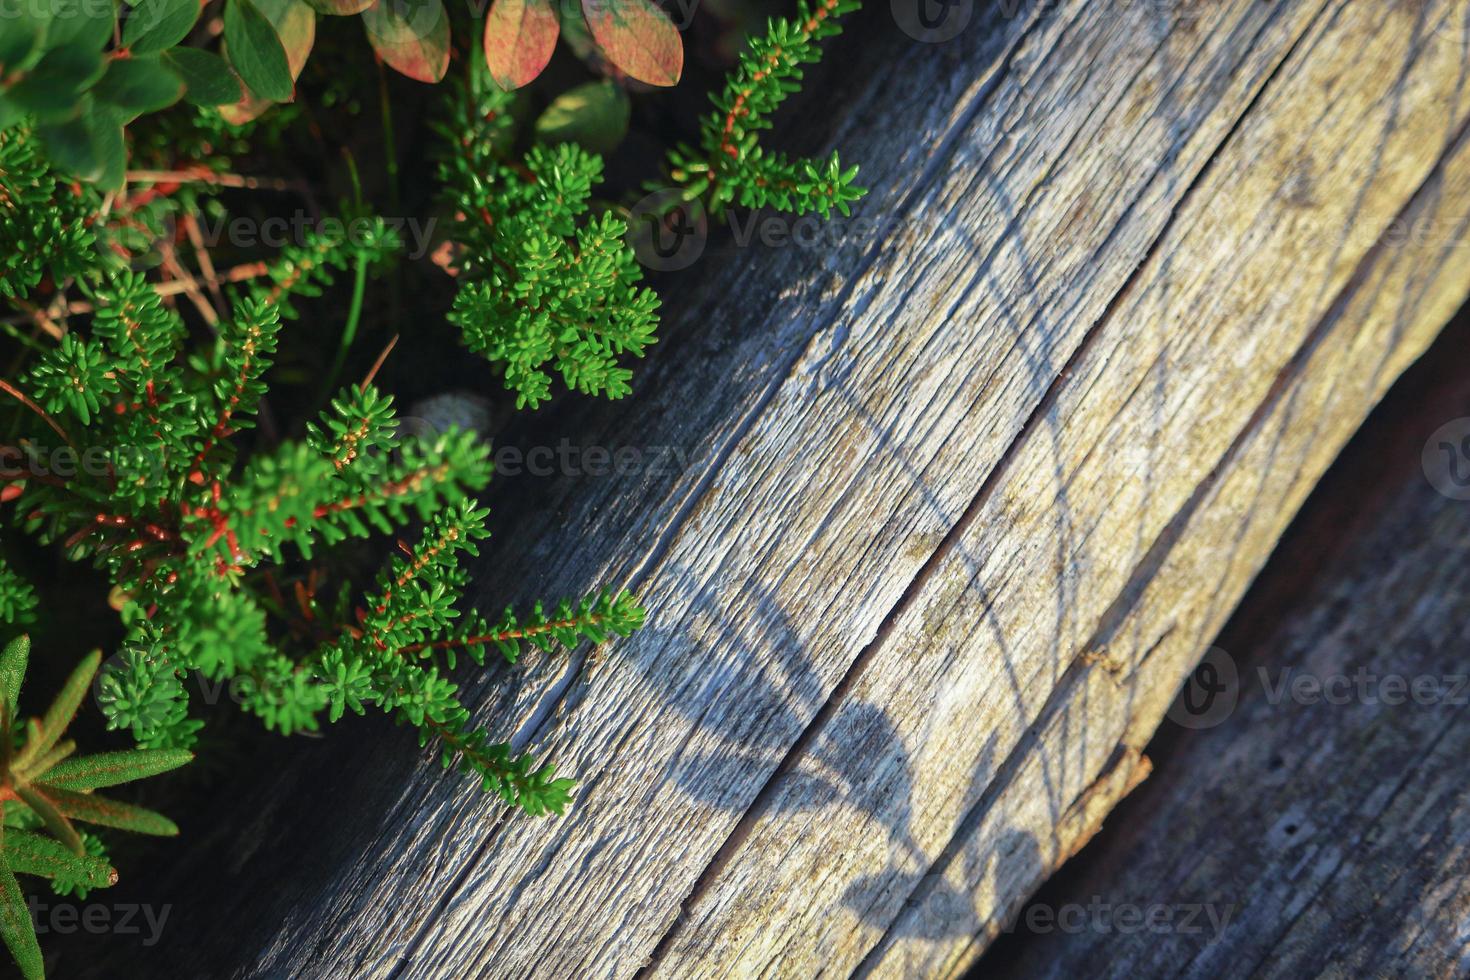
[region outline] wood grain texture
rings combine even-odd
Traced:
[[[627,581],[648,600],[651,626],[604,655],[578,655],[472,681],[480,716],[582,779],[577,808],[557,821],[520,820],[433,769],[408,771],[401,741],[359,725],[359,744],[314,748],[200,843],[159,894],[187,897],[188,934],[139,960],[214,974],[371,977],[894,974],[951,974],[972,960],[1005,920],[1147,771],[1139,749],[1314,481],[1393,378],[1422,350],[1467,292],[1466,257],[1450,239],[1467,210],[1465,52],[1432,29],[1467,4],[1233,0],[1183,5],[1071,2],[979,7],[969,29],[945,45],[916,45],[873,22],[834,51],[873,70],[829,73],[821,102],[797,108],[813,142],[840,146],[873,190],[858,217],[883,218],[878,233],[838,236],[833,249],[718,249],[668,294],[668,331],[627,404],[561,407],[504,434],[531,444],[567,433],[577,445],[675,447],[674,464],[594,482],[571,474],[495,498],[496,547],[475,578],[483,604]],[[1381,238],[1407,217],[1449,222],[1437,235]]]
[[[1436,344],[1440,355],[1458,365],[1451,400],[1437,413],[1416,411],[1366,441],[1355,439],[1352,454],[1309,503],[1309,522],[1252,591],[1211,657],[1216,704],[1201,698],[1170,711],[1190,727],[1166,726],[1155,743],[1164,754],[1149,785],[1128,801],[1089,851],[1016,919],[1015,931],[981,963],[985,977],[1153,976],[1464,976],[1470,968],[1470,894],[1463,872],[1470,854],[1470,801],[1461,766],[1470,745],[1466,651],[1470,587],[1470,502],[1440,495],[1420,470],[1421,448],[1441,424],[1470,412],[1470,384],[1460,356],[1470,336],[1468,321],[1452,345]],[[1347,496],[1375,495],[1371,522],[1349,530],[1347,542],[1317,543],[1343,534]],[[1161,909],[1155,929],[1118,928],[1117,909]],[[1048,919],[1063,908],[1096,908],[1069,914],[1073,927],[1059,930]],[[1258,618],[1276,602],[1287,602],[1286,617]],[[1185,909],[1211,909],[1186,927]],[[1424,399],[1416,389],[1402,400],[1407,407]]]

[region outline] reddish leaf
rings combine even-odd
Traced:
[[[674,86],[680,79],[683,63],[682,43],[676,28],[664,12],[648,0],[582,0],[583,11],[594,39],[611,62],[632,78],[657,86]]]
[[[293,81],[299,78],[314,43],[315,29],[315,16],[311,6],[300,0],[255,0],[257,8],[273,23],[284,48]]]
[[[450,54],[450,34],[449,19],[441,0],[377,0],[361,14],[371,45],[387,64],[408,77],[425,82],[438,82],[447,70]]]
[[[487,17],[483,41],[484,54],[493,79],[504,89],[511,90],[528,84],[542,72],[552,55],[559,32],[559,23],[549,0],[496,0]]]

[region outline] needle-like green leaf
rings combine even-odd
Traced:
[[[28,741],[15,761],[16,768],[23,769],[32,761],[43,756],[54,746],[71,722],[86,693],[100,663],[100,651],[93,651],[78,666],[70,676],[47,711],[40,725],[39,737],[34,737]]]
[[[7,869],[0,869],[0,934],[26,980],[44,980],[44,964],[29,910],[14,873]]]
[[[87,823],[158,836],[173,836],[178,834],[178,827],[166,817],[148,809],[99,796],[49,787],[31,788],[32,795],[44,794],[44,799],[62,816]]]
[[[4,841],[4,862],[12,872],[48,877],[65,876],[90,887],[108,887],[116,882],[116,871],[104,860],[89,854],[76,855],[54,840],[31,832],[11,828],[6,833]]]
[[[36,778],[49,787],[77,791],[84,791],[111,786],[160,774],[182,766],[193,759],[193,753],[182,749],[138,749],[97,754],[67,759]]]
[[[0,690],[3,690],[5,705],[12,720],[16,715],[18,698],[26,670],[30,646],[29,637],[24,634],[9,642],[0,654]]]
[[[19,783],[15,788],[18,795],[42,820],[49,831],[73,852],[78,855],[84,854],[85,850],[79,834],[71,823],[54,802],[35,787]]]

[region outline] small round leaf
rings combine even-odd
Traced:
[[[182,77],[186,86],[183,99],[193,104],[204,106],[216,106],[234,103],[242,98],[242,87],[238,78],[223,59],[215,54],[195,48],[181,47],[167,52],[162,56],[165,62]]]
[[[387,64],[408,77],[425,82],[437,82],[445,76],[450,56],[450,32],[449,19],[441,0],[377,0],[361,14],[371,45]]]
[[[627,131],[630,117],[630,105],[625,89],[610,81],[602,80],[579,85],[557,97],[535,123],[535,132],[538,138],[550,143],[574,142],[591,151],[605,154],[614,150]]]
[[[174,103],[182,96],[185,87],[183,80],[177,73],[162,63],[160,55],[113,60],[93,92],[97,99],[120,110],[126,118],[133,118],[142,113],[156,111]]]
[[[252,0],[226,0],[224,11],[224,35],[229,61],[252,92],[262,98],[274,101],[289,101],[293,93],[292,79],[285,50],[276,30]]]
[[[140,0],[129,13],[125,22],[122,35],[122,45],[136,55],[148,54],[171,48],[180,43],[197,21],[200,11],[199,0]]]
[[[674,86],[682,76],[683,50],[679,32],[666,14],[649,0],[582,0],[582,8],[593,37],[610,62],[634,79],[656,86]]]
[[[559,23],[549,0],[495,0],[486,19],[483,41],[484,55],[492,77],[501,88],[511,90],[524,86],[539,76],[552,56],[559,31]]]

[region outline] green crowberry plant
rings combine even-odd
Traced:
[[[592,210],[592,195],[604,172],[602,158],[573,144],[534,147],[520,159],[514,155],[514,98],[474,62],[463,87],[452,96],[448,120],[437,128],[447,146],[439,172],[455,216],[452,236],[458,247],[460,285],[449,319],[461,328],[467,347],[503,368],[505,386],[517,393],[517,407],[536,407],[549,398],[554,370],[569,389],[616,399],[628,394],[632,371],[618,363],[622,355],[640,357],[656,338],[658,297],[640,284],[641,273],[622,217]],[[845,215],[865,191],[853,184],[858,168],[843,169],[835,152],[826,160],[793,159],[760,146],[760,130],[771,127],[771,115],[799,85],[804,65],[820,59],[820,41],[841,32],[837,18],[858,8],[858,0],[821,0],[814,8],[799,0],[797,20],[772,19],[763,38],[753,40],[713,101],[717,110],[703,122],[699,148],[680,146],[670,152],[666,170],[677,191],[666,205],[697,201],[715,215],[732,204],[828,217],[834,209]]]
[[[112,882],[103,841],[72,822],[152,833],[176,832],[162,816],[94,796],[92,790],[182,766],[204,727],[190,699],[191,678],[232,688],[245,712],[271,731],[297,735],[372,709],[412,728],[442,761],[529,815],[563,812],[573,782],[474,723],[452,675],[459,665],[629,636],[645,613],[629,592],[606,590],[493,615],[465,607],[466,566],[488,539],[488,510],[475,500],[493,475],[487,443],[466,429],[410,436],[372,368],[362,382],[333,390],[362,316],[370,268],[400,287],[399,242],[385,221],[366,218],[356,159],[325,131],[364,107],[346,78],[302,75],[318,15],[357,15],[387,65],[424,82],[444,77],[452,60],[449,10],[432,0],[417,30],[391,4],[339,0],[149,0],[103,9],[56,0],[51,11],[0,25],[0,290],[8,355],[0,379],[0,520],[105,579],[122,641],[101,673],[96,653],[81,662],[51,712],[24,727],[13,723],[28,648],[23,637],[0,654],[0,824],[0,932],[27,976],[41,976],[41,960],[14,874],[46,876],[61,895]],[[450,97],[436,173],[452,220],[447,267],[457,278],[448,317],[469,348],[495,365],[518,408],[544,405],[557,387],[617,399],[632,389],[629,362],[656,342],[659,302],[629,245],[628,208],[598,196],[610,153],[629,127],[631,79],[673,85],[683,70],[683,43],[663,13],[645,0],[583,4],[581,16],[559,20],[543,0],[496,0]],[[857,0],[798,0],[796,18],[771,20],[724,82],[694,144],[673,148],[653,189],[675,188],[666,205],[846,215],[863,192],[837,158],[795,159],[762,146],[760,135]],[[269,258],[217,272],[197,219],[228,217],[224,188],[256,191],[264,182],[229,172],[233,155],[269,159],[301,148],[290,141],[313,142],[329,162],[345,156],[356,233],[322,223]],[[349,269],[353,296],[320,390],[305,401],[296,390],[320,332],[289,327]],[[562,93],[527,132],[525,95],[509,91],[539,75],[560,32],[602,78]],[[109,729],[127,733],[138,748],[77,759],[60,735],[95,676],[96,699]],[[46,630],[43,597],[0,557],[0,631]],[[399,198],[388,86],[378,78],[387,200]],[[260,114],[295,97],[297,82],[319,85],[318,102]],[[268,189],[314,200],[303,179],[276,179]],[[276,206],[250,197],[241,210],[256,217]]]
[[[286,252],[263,281],[239,295],[212,351],[184,357],[184,325],[142,277],[127,271],[99,276],[85,287],[96,306],[91,338],[71,331],[18,382],[0,388],[29,411],[38,431],[10,449],[7,489],[28,531],[109,575],[127,630],[120,667],[103,675],[100,703],[113,728],[127,728],[143,746],[188,747],[202,723],[188,716],[185,678],[194,671],[213,681],[246,679],[244,709],[283,734],[307,731],[371,704],[443,743],[445,765],[455,760],[508,801],[535,815],[564,808],[570,784],[469,727],[469,716],[442,670],[462,652],[481,665],[491,648],[513,663],[524,640],[543,646],[628,634],[641,623],[642,611],[626,593],[561,603],[550,617],[538,605],[522,623],[510,610],[494,621],[455,609],[466,579],[458,557],[476,554],[487,512],[465,499],[490,479],[489,449],[470,432],[452,429],[427,440],[401,437],[390,399],[368,384],[345,390],[302,439],[241,459],[234,437],[254,426],[290,294],[314,292],[333,270],[365,256],[376,260],[394,245],[383,228],[357,244],[317,237]],[[394,560],[358,602],[345,585],[333,598],[320,596],[309,564],[320,549],[377,533],[391,534],[413,518],[428,522],[419,544]],[[82,462],[75,475],[62,479],[38,452],[44,446]]]

